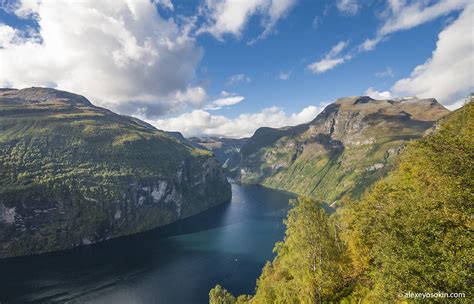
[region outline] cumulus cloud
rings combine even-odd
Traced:
[[[37,35],[26,34],[21,30],[12,28],[6,25],[0,25],[0,85],[17,87],[40,86],[51,86],[85,95],[101,105],[130,114],[140,114],[149,117],[178,111],[190,107],[201,107],[205,102],[207,96],[204,87],[194,84],[196,67],[203,55],[203,51],[189,34],[189,26],[161,17],[156,7],[157,4],[168,10],[174,9],[170,0],[138,1],[104,1],[98,2],[93,0],[73,1],[59,0],[55,1],[22,1],[13,12],[21,18],[32,18],[38,21]]]
[[[151,1],[163,7],[172,11],[174,11],[174,6],[171,1],[172,0],[153,0]]]
[[[452,111],[457,109],[465,105],[470,102],[470,98],[469,97],[465,97],[463,98],[462,98],[453,102],[453,103],[446,105],[444,105],[446,108]]]
[[[353,53],[344,57],[330,58],[325,58],[319,62],[318,61],[307,67],[315,73],[322,73],[339,65],[353,58],[360,53],[374,50],[378,44],[388,39],[391,34],[401,31],[410,29],[455,11],[463,10],[472,1],[468,0],[441,0],[434,3],[431,1],[417,1],[395,0],[389,0],[385,9],[379,16],[383,21],[378,28],[374,37],[367,39],[359,45]],[[360,7],[355,1],[347,0],[339,0],[336,5],[340,11],[346,10],[346,14],[352,12],[357,13]],[[355,2],[355,6],[350,5]]]
[[[442,103],[447,106],[454,104],[474,90],[474,47],[473,30],[474,4],[467,7],[458,18],[458,19],[448,26],[439,34],[436,48],[431,57],[423,64],[416,67],[409,77],[397,81],[392,88],[393,92],[398,95],[415,95],[419,97],[435,97]]]
[[[365,91],[365,95],[366,95],[374,99],[383,100],[390,99],[392,96],[391,92],[387,91],[378,91],[371,87],[370,87]]]
[[[174,97],[173,99],[181,103],[188,103],[194,107],[197,108],[202,106],[204,102],[208,99],[208,96],[206,91],[203,87],[199,86],[188,86],[185,90],[181,90],[176,92],[173,96]]]
[[[224,34],[230,34],[240,38],[243,29],[252,15],[260,15],[263,32],[256,38],[249,43],[253,43],[260,39],[265,38],[272,31],[278,20],[286,15],[296,2],[296,0],[256,0],[250,1],[228,0],[219,1],[215,0],[207,0],[203,7],[203,11],[207,21],[205,25],[198,30],[198,34],[208,32],[216,38],[222,40]]]
[[[424,63],[415,67],[410,76],[396,81],[389,91],[380,92],[372,88],[367,89],[366,94],[374,98],[380,98],[382,99],[394,97],[415,96],[421,98],[435,98],[446,107],[452,110],[461,107],[465,102],[466,98],[474,89],[474,40],[465,37],[472,37],[472,18],[474,15],[474,5],[468,5],[456,20],[441,31],[438,37],[436,48],[429,59]]]
[[[310,71],[317,74],[322,73],[334,68],[339,65],[350,59],[350,55],[342,56],[338,55],[347,47],[347,42],[341,41],[333,47],[324,57],[322,60],[309,64],[307,67]]]
[[[432,3],[429,1],[413,1],[410,3],[404,0],[391,0],[387,2],[387,7],[383,13],[380,16],[384,21],[378,29],[375,37],[365,40],[359,47],[359,51],[368,51],[372,50],[388,35],[398,31],[407,30],[440,17],[453,11],[463,9],[471,0],[442,0]]]
[[[231,118],[220,115],[215,115],[203,110],[195,110],[173,118],[148,121],[160,129],[170,131],[181,131],[186,137],[195,136],[221,136],[237,138],[251,136],[258,128],[263,126],[272,127],[281,127],[291,125],[295,125],[311,121],[322,109],[322,107],[309,106],[297,113],[289,114],[285,113],[283,109],[278,107],[272,107],[264,109],[261,112],[255,113],[242,114],[235,118]]]
[[[353,15],[357,14],[358,10],[359,10],[359,6],[356,0],[337,0],[336,2],[336,6],[338,10],[345,14],[349,15]]]

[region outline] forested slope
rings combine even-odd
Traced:
[[[474,237],[473,233],[474,173],[474,105],[472,101],[462,108],[443,118],[428,137],[410,143],[398,159],[394,170],[385,178],[377,182],[357,200],[346,198],[342,208],[332,215],[326,214],[321,203],[305,198],[300,198],[288,215],[285,240],[275,246],[276,258],[265,266],[258,281],[255,295],[235,297],[219,285],[210,292],[210,303],[404,303],[409,302],[472,303],[473,286],[472,257]]]
[[[154,228],[197,213],[217,204],[230,200],[231,189],[221,168],[208,151],[197,149],[137,119],[116,114],[108,110],[95,106],[82,96],[58,90],[42,88],[30,88],[20,90],[6,89],[0,90],[0,257],[30,254],[68,248]]]

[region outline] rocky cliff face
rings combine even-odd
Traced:
[[[23,90],[1,90],[0,95],[0,258],[59,250],[93,243],[112,238],[148,230],[198,213],[231,199],[231,188],[219,164],[208,152],[194,148],[165,133],[135,119],[118,115],[94,106],[85,97],[50,89],[32,88]]]
[[[240,150],[247,140],[247,138],[243,138],[235,139],[231,138],[213,137],[193,137],[188,139],[197,146],[208,150],[212,152],[217,160],[220,162],[226,173],[229,177],[234,178],[238,178],[240,174],[240,163],[241,157]]]
[[[357,196],[374,181],[386,174],[393,164],[394,158],[400,152],[407,141],[418,138],[439,119],[450,112],[433,99],[375,100],[367,96],[342,98],[330,105],[311,122],[298,126],[279,129],[264,128],[258,129],[242,148],[241,179],[242,183],[260,183],[267,186],[286,190],[320,199],[331,203],[344,195]]]

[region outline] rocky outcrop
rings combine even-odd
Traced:
[[[433,99],[418,99],[414,98],[395,100],[375,100],[367,96],[342,98],[329,105],[311,123],[278,129],[264,128],[258,129],[242,148],[241,179],[242,183],[259,183],[267,186],[286,190],[332,202],[347,194],[357,196],[361,194],[366,187],[388,172],[393,165],[395,157],[409,140],[418,138],[439,119],[450,112]]]
[[[230,187],[217,161],[211,158],[200,159],[187,159],[172,178],[159,180],[144,180],[132,181],[124,187],[120,198],[110,201],[102,201],[99,197],[87,195],[72,189],[61,189],[66,195],[60,195],[39,187],[25,195],[18,195],[18,193],[4,193],[0,199],[0,257],[4,257],[46,252],[86,245],[121,236],[146,231],[193,215],[231,199]]]
[[[0,97],[0,258],[41,253],[86,245],[121,236],[149,230],[196,214],[231,199],[231,188],[220,165],[208,152],[191,147],[169,135],[135,119],[121,116],[104,109],[94,107],[87,99],[70,93],[47,89],[35,88],[11,92]]]
[[[231,178],[239,178],[240,172],[241,148],[246,142],[248,138],[238,138],[240,139],[217,137],[193,137],[188,139],[188,141],[192,142],[196,147],[200,147],[208,150],[212,152],[217,160],[220,162],[227,175]]]

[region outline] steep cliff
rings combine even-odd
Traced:
[[[193,137],[188,140],[193,143],[198,147],[201,147],[210,151],[214,154],[216,159],[221,163],[227,175],[232,178],[238,178],[240,174],[240,166],[241,156],[240,151],[242,147],[246,142],[248,138],[243,138],[235,139],[231,138],[215,137]]]
[[[206,151],[195,148],[164,132],[160,131],[137,119],[119,115],[105,109],[94,106],[84,97],[66,92],[41,88],[32,88],[20,90],[0,90],[0,258],[46,252],[74,247],[147,230],[196,214],[208,208],[230,200],[231,188],[218,162]]]
[[[260,183],[267,186],[286,190],[320,199],[331,203],[344,195],[359,196],[366,187],[388,172],[393,165],[395,155],[399,153],[407,141],[418,138],[439,119],[449,112],[434,99],[421,99],[413,98],[398,100],[375,100],[367,96],[342,98],[331,104],[312,121],[306,124],[278,129],[266,128],[259,128],[241,149],[242,160],[240,178],[243,183]]]

